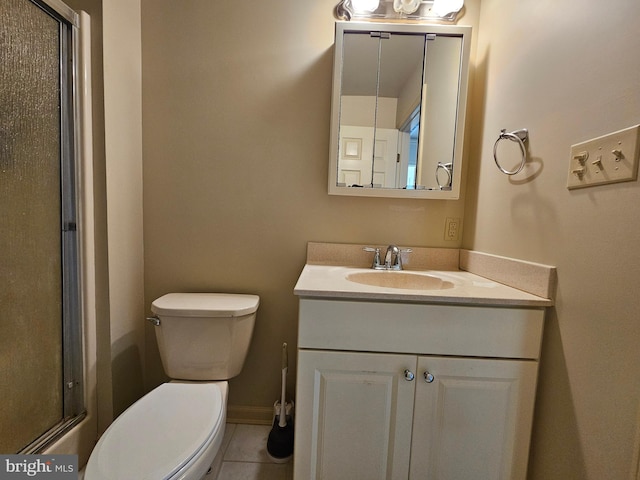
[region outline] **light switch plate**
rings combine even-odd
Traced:
[[[571,154],[567,185],[567,189],[573,189],[605,184],[637,180],[638,170],[638,158],[640,154],[640,125],[635,126],[571,146]]]

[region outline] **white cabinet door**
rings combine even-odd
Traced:
[[[416,381],[406,381],[404,374],[405,368],[415,373],[417,357],[412,355],[378,354],[311,351],[299,351],[298,364],[296,406],[294,479],[359,480],[408,479],[414,394]]]
[[[410,478],[416,480],[525,480],[537,374],[537,362],[531,361],[436,357],[419,357],[416,378],[416,390]],[[434,377],[429,384],[424,378],[425,371]]]

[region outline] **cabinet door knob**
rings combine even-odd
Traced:
[[[404,372],[404,376],[405,380],[409,381],[413,381],[415,377],[414,373],[407,369]]]
[[[434,375],[433,375],[427,371],[425,371],[424,374],[424,378],[425,382],[430,383],[432,383],[433,382],[435,378]]]

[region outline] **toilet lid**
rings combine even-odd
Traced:
[[[222,426],[223,410],[221,391],[216,383],[172,383],[161,385],[140,399],[115,420],[98,442],[87,465],[87,478],[98,480],[164,480],[170,478],[204,449]]]
[[[248,315],[256,312],[259,304],[259,299],[258,295],[244,294],[204,293],[169,293],[153,301],[151,307],[152,312],[159,315],[194,317],[232,317]]]

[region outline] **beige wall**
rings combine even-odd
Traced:
[[[569,0],[561,2],[482,0],[472,139],[472,158],[467,195],[464,246],[479,250],[558,266],[559,282],[557,306],[549,315],[544,340],[529,478],[539,480],[630,479],[638,460],[634,460],[640,401],[640,296],[637,289],[640,278],[640,183],[634,182],[569,192],[566,187],[570,145],[640,123],[640,37],[638,33],[640,2],[627,0],[607,2]],[[516,129],[529,128],[531,160],[525,172],[510,179],[499,172],[493,162],[492,147],[501,128]]]
[[[144,334],[143,274],[142,167],[141,52],[141,13],[139,0],[104,0],[102,13],[103,26],[104,109],[105,161],[104,167],[106,192],[106,222],[108,242],[109,311],[110,359],[113,413],[115,417],[143,394]],[[104,324],[101,331],[104,336]]]
[[[297,331],[297,301],[292,289],[304,264],[307,240],[321,241],[440,246],[458,246],[444,240],[445,217],[462,217],[462,201],[409,201],[327,196],[327,179],[335,1],[291,2],[280,0],[257,2],[230,2],[188,1],[179,4],[168,0],[142,1],[145,273],[145,297],[147,309],[154,298],[171,291],[212,291],[256,293],[262,297],[253,342],[243,373],[230,383],[230,404],[270,407],[279,395],[280,351],[283,340],[295,347]],[[164,380],[151,325],[147,327],[147,388]],[[294,366],[288,375],[293,393]]]
[[[291,290],[303,265],[306,241],[397,243],[408,245],[453,246],[443,240],[445,217],[465,215],[464,247],[559,266],[558,306],[549,314],[544,343],[530,470],[531,480],[632,478],[640,396],[640,370],[637,280],[640,276],[638,182],[570,192],[566,188],[569,145],[640,122],[640,38],[636,34],[640,3],[620,0],[607,3],[482,0],[476,75],[471,92],[472,108],[467,152],[471,152],[466,209],[458,202],[328,197],[326,187],[334,1],[233,3],[197,1],[142,0],[145,306],[167,291],[221,291],[258,293],[262,300],[250,355],[243,373],[231,382],[230,405],[269,406],[278,395],[279,350],[282,340],[295,346],[297,303]],[[531,161],[524,173],[510,179],[496,170],[491,149],[500,129],[529,128]],[[146,389],[164,380],[151,327],[146,328]],[[467,2],[466,23],[476,15],[478,2]]]

